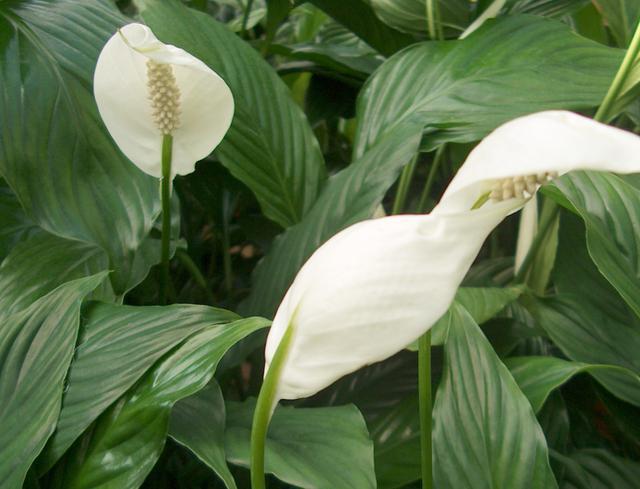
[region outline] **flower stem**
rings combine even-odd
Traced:
[[[443,40],[444,36],[442,26],[440,19],[440,16],[438,0],[426,0],[427,31],[430,39],[435,40]]]
[[[170,237],[171,239],[171,193],[172,177],[171,173],[172,153],[172,147],[173,139],[171,135],[165,134],[162,141],[162,185],[161,190],[162,212],[161,265],[160,288],[160,300],[163,305],[167,303],[167,294],[169,279]]]
[[[421,444],[421,455],[422,489],[432,489],[433,480],[432,463],[432,403],[431,380],[431,330],[422,335],[419,340],[419,400]]]
[[[437,149],[430,167],[426,182],[420,197],[417,209],[417,213],[425,213],[427,210],[427,200],[430,194],[438,170],[444,155],[446,145],[444,144]]]
[[[251,473],[251,489],[265,489],[265,447],[267,434],[270,421],[278,401],[277,396],[277,386],[284,363],[290,347],[293,334],[293,322],[296,316],[294,312],[292,322],[285,332],[268,369],[261,388],[254,413],[251,435],[250,469]]]
[[[241,31],[242,37],[246,37],[249,18],[253,6],[254,0],[248,0],[247,3],[243,16],[241,28]]]
[[[394,215],[402,213],[405,205],[406,199],[413,177],[416,165],[417,155],[416,155],[409,164],[404,167],[399,180],[398,187],[392,210],[392,214]]]
[[[607,93],[594,118],[596,121],[607,122],[616,115],[613,109],[615,104],[620,96],[633,69],[636,60],[640,53],[640,22],[637,27],[628,49],[620,67]]]

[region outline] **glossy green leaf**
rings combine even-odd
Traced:
[[[367,0],[350,0],[346,2],[331,0],[307,0],[319,8],[359,37],[369,45],[385,56],[389,56],[414,42],[413,38],[387,25],[377,17]]]
[[[469,314],[462,307],[456,307],[453,312],[455,318],[451,323],[445,350],[445,365],[434,408],[434,478],[437,489],[481,489],[485,488],[524,489],[548,489],[557,487],[548,459],[548,452],[544,435],[527,400],[504,365],[500,361]]]
[[[66,282],[102,272],[109,269],[108,257],[105,252],[96,246],[78,241],[61,238],[38,230],[28,239],[16,245],[0,266],[0,318],[29,307],[35,301]],[[113,301],[114,296],[109,280],[104,280],[92,293],[90,297]]]
[[[640,463],[633,460],[624,459],[604,449],[585,449],[574,452],[564,459],[567,469],[562,489],[636,489],[640,478]]]
[[[596,3],[602,13],[602,15],[620,47],[628,47],[640,19],[640,3],[636,0],[597,0]]]
[[[345,489],[350,488],[367,489],[376,487],[373,462],[373,448],[364,420],[356,407],[349,405],[340,407],[318,408],[297,408],[278,407],[271,422],[266,442],[265,470],[287,483],[305,489]],[[225,440],[228,461],[245,467],[249,467],[250,447],[250,433],[255,401],[252,399],[243,403],[227,402],[227,426]]]
[[[528,13],[543,16],[558,18],[574,13],[581,8],[588,4],[590,0],[508,0],[506,6],[506,11],[511,14],[518,13]]]
[[[268,325],[268,321],[258,318],[250,318],[229,323],[208,326],[188,339],[183,344],[160,361],[130,390],[106,412],[100,417],[90,435],[83,439],[77,451],[72,451],[70,455],[71,460],[63,478],[62,486],[71,489],[106,488],[133,489],[139,487],[155,464],[163,449],[168,431],[169,419],[174,403],[195,393],[207,385],[214,374],[219,360],[230,347],[250,333]]]
[[[254,286],[245,307],[252,314],[271,317],[299,269],[310,255],[323,243],[337,232],[354,223],[371,217],[386,192],[396,179],[401,169],[413,156],[417,151],[421,135],[421,128],[413,124],[405,124],[382,140],[360,159],[351,164],[348,168],[333,176],[327,183],[320,197],[304,220],[281,235],[275,240],[268,254],[256,268],[253,277]]]
[[[520,388],[529,400],[536,413],[540,411],[551,392],[565,383],[577,374],[586,372],[590,373],[609,372],[614,375],[627,376],[631,383],[635,382],[640,389],[640,376],[624,368],[607,365],[593,365],[577,362],[573,362],[553,357],[541,357],[530,356],[506,359],[505,363]]]
[[[226,462],[226,457],[224,437],[226,422],[226,413],[224,400],[219,386],[216,382],[212,382],[199,392],[176,403],[172,411],[170,419],[169,434],[174,440],[191,450],[199,459],[213,470],[220,478],[228,489],[238,489]]]
[[[637,406],[640,405],[640,386],[637,381],[640,370],[640,360],[637,353],[640,349],[640,331],[635,324],[629,324],[609,315],[605,309],[578,296],[566,294],[552,299],[537,302],[530,307],[539,326],[543,328],[552,340],[568,358],[577,362],[617,366],[632,372],[633,376],[622,370],[598,370],[592,372],[593,376],[611,392],[620,398]]]
[[[316,199],[325,179],[324,161],[319,146],[303,112],[294,102],[287,87],[254,49],[208,15],[192,10],[175,0],[137,0],[142,18],[162,41],[183,48],[206,63],[222,77],[232,90],[235,102],[235,114],[231,128],[215,153],[233,175],[247,185],[255,194],[265,214],[284,227],[294,224],[304,216]]]
[[[34,224],[26,215],[13,191],[8,187],[4,181],[0,179],[0,264],[8,254],[15,244],[26,238],[35,228]]]
[[[43,297],[24,310],[4,318],[0,327],[0,398],[2,402],[0,413],[0,479],[3,489],[17,489],[21,488],[28,470],[54,429],[60,409],[65,377],[74,352],[78,331],[81,301],[107,276],[105,272],[90,277],[68,282]]]
[[[68,377],[68,387],[65,394],[56,430],[39,461],[39,473],[43,472],[51,467],[90,424],[139,380],[148,369],[163,355],[188,336],[204,328],[224,324],[239,318],[229,311],[202,306],[184,305],[136,307],[99,303],[92,303],[84,312],[84,328]]]
[[[640,235],[637,231],[640,227],[640,190],[620,177],[602,172],[573,172],[554,182],[555,187],[570,204],[571,209],[576,211],[585,222],[587,233],[587,246],[591,257],[601,273],[616,289],[632,309],[640,317],[640,240]]]
[[[17,196],[30,218],[45,230],[56,235],[93,244],[105,250],[113,272],[110,276],[115,292],[121,295],[139,282],[153,263],[146,263],[143,275],[131,273],[136,252],[149,232],[160,210],[157,181],[139,171],[120,153],[103,126],[96,109],[91,88],[95,61],[104,43],[126,20],[111,3],[94,0],[79,2],[71,0],[26,0],[17,2],[3,2],[0,6],[0,105],[0,172]]]
[[[433,148],[446,141],[468,142],[480,139],[499,125],[518,116],[547,109],[584,109],[596,106],[602,101],[622,58],[622,52],[579,37],[562,23],[533,16],[521,15],[488,22],[480,29],[461,41],[419,43],[389,59],[366,84],[358,100],[358,126],[355,145],[355,156],[361,155],[387,132],[407,120],[421,123],[428,132],[427,147]]]

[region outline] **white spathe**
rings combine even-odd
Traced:
[[[161,152],[163,135],[154,121],[147,78],[147,62],[150,60],[171,66],[176,83],[180,91],[179,126],[173,130],[172,176],[188,174],[194,171],[196,162],[205,157],[220,143],[230,126],[234,111],[234,103],[231,91],[222,78],[200,60],[180,48],[160,42],[149,28],[141,24],[133,23],[123,27],[108,40],[99,56],[94,76],[94,94],[100,114],[111,135],[124,154],[144,172],[156,177],[161,177]]]
[[[474,149],[449,186],[440,202],[430,215],[402,215],[364,221],[341,231],[319,248],[302,267],[278,309],[267,340],[265,356],[267,370],[287,327],[294,327],[291,344],[278,382],[276,399],[295,399],[312,395],[341,377],[364,366],[384,359],[401,350],[429,329],[449,307],[460,284],[488,235],[505,217],[521,208],[529,199],[515,198],[499,202],[489,201],[479,209],[471,210],[472,205],[500,179],[549,172],[565,173],[574,169],[606,170],[621,173],[640,172],[640,137],[569,112],[551,111],[531,115],[510,121],[493,132]]]

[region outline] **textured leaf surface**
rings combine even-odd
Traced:
[[[270,425],[266,443],[265,470],[288,483],[304,489],[367,489],[376,487],[373,463],[373,445],[369,438],[365,422],[356,407],[350,406],[319,408],[277,408]],[[227,426],[225,442],[228,462],[248,467],[250,452],[250,435],[255,399],[243,403],[227,402]]]
[[[636,489],[640,478],[640,464],[636,461],[621,458],[606,450],[600,449],[584,449],[575,452],[565,459],[567,471],[562,489]]]
[[[358,126],[354,152],[359,157],[385,133],[404,121],[420,122],[428,132],[428,147],[433,148],[446,141],[467,142],[478,140],[502,123],[521,115],[547,109],[584,109],[595,106],[601,102],[621,60],[622,52],[579,37],[562,23],[527,15],[520,15],[489,22],[463,41],[421,43],[405,50],[387,61],[368,82],[358,100]]]
[[[7,255],[14,245],[27,237],[31,231],[35,228],[34,224],[26,215],[12,190],[0,178],[0,264]]]
[[[103,126],[96,109],[91,89],[95,61],[105,41],[126,21],[109,2],[60,0],[28,0],[19,2],[2,2],[0,9],[0,107],[0,172],[18,197],[29,217],[45,230],[53,234],[94,244],[106,250],[113,273],[109,276],[117,294],[124,293],[143,278],[152,263],[146,263],[143,276],[131,272],[137,252],[160,210],[157,181],[141,173],[117,149]]]
[[[595,373],[600,372],[610,372],[614,375],[627,376],[631,383],[635,382],[640,389],[640,376],[630,371],[620,367],[605,365],[593,365],[577,362],[572,362],[553,357],[528,357],[508,358],[505,363],[522,391],[530,401],[535,413],[539,412],[553,390],[561,386],[577,374],[585,372]]]
[[[388,188],[392,185],[403,166],[411,159],[418,149],[421,133],[420,127],[410,124],[398,127],[396,131],[383,140],[362,158],[331,178],[327,183],[320,197],[304,220],[284,233],[275,240],[268,254],[256,268],[253,278],[254,286],[245,306],[250,313],[271,318],[299,269],[316,248],[340,230],[354,223],[371,217],[376,207],[380,202]]]
[[[38,299],[64,283],[104,271],[109,268],[108,257],[103,250],[93,245],[73,240],[65,239],[37,230],[30,238],[15,246],[0,267],[0,318],[26,308]],[[92,292],[92,297],[112,300],[114,296],[109,280],[105,280]]]
[[[573,172],[553,183],[584,221],[587,232],[587,245],[591,257],[601,273],[616,289],[636,314],[640,317],[640,231],[640,190],[618,176],[602,172]]]
[[[284,227],[294,224],[304,216],[316,199],[325,178],[324,162],[319,146],[303,112],[294,102],[286,86],[253,48],[208,15],[194,11],[174,0],[137,0],[142,17],[161,41],[183,48],[206,63],[222,77],[231,89],[235,100],[236,110],[231,128],[216,152],[223,164],[255,193],[265,214]]]
[[[236,484],[226,462],[226,456],[224,436],[226,423],[226,414],[224,400],[219,385],[212,381],[208,386],[199,392],[176,403],[171,414],[169,431],[169,435],[179,443],[188,448],[220,477],[228,489],[237,489]]]
[[[629,375],[625,370],[597,370],[592,372],[594,377],[616,396],[640,407],[640,385],[637,378],[640,373],[640,360],[637,353],[640,349],[640,330],[634,324],[630,324],[608,314],[607,310],[595,304],[585,301],[578,296],[566,294],[556,298],[536,302],[532,310],[539,326],[545,330],[548,335],[567,357],[577,362],[617,366],[629,371],[636,375]]]
[[[597,0],[596,3],[613,34],[619,46],[624,48],[628,47],[638,24],[640,17],[640,3],[636,0]]]
[[[84,331],[68,376],[68,388],[65,393],[57,428],[44,453],[39,468],[41,472],[51,467],[62,455],[82,432],[110,405],[132,387],[159,358],[188,336],[206,327],[226,323],[238,319],[236,315],[227,311],[203,306],[183,305],[137,307],[98,303],[92,303],[84,313]]]
[[[21,489],[28,469],[53,431],[60,409],[65,377],[74,352],[78,330],[81,301],[106,277],[105,272],[91,277],[69,282],[43,297],[24,310],[4,318],[0,327],[0,398],[2,402],[0,413],[0,479],[3,489]]]
[[[155,464],[162,451],[167,434],[171,410],[175,402],[193,394],[204,387],[214,375],[218,362],[228,349],[251,332],[268,325],[268,321],[258,318],[250,318],[229,323],[208,326],[191,337],[157,364],[130,390],[112,407],[100,417],[92,432],[81,441],[79,455],[71,454],[71,470],[67,469],[62,487],[71,489],[106,488],[133,489],[139,487]]]
[[[548,459],[548,452],[544,435],[526,398],[522,393],[504,365],[500,361],[476,324],[464,309],[458,307],[454,309],[455,320],[451,322],[445,350],[445,365],[434,408],[434,452],[435,486],[440,489],[527,488],[547,489],[557,487]]]

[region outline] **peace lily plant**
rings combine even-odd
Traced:
[[[498,128],[474,149],[451,182],[437,206],[427,215],[398,215],[360,222],[336,234],[315,252],[302,267],[279,306],[266,343],[265,377],[256,408],[252,436],[252,483],[254,489],[264,488],[264,442],[271,416],[279,400],[309,397],[341,377],[362,367],[388,358],[422,336],[421,352],[429,348],[429,337],[425,334],[448,309],[458,288],[489,233],[507,216],[519,210],[533,197],[540,186],[560,175],[576,169],[631,173],[640,171],[640,137],[566,111],[547,111],[515,119]]]
[[[234,100],[230,89],[221,77],[200,60],[182,49],[162,43],[147,26],[133,22],[121,28],[106,43],[99,56],[94,75],[94,94],[101,117],[114,140],[125,155],[142,171],[162,180],[162,259],[161,300],[166,300],[169,256],[171,183],[175,176],[188,174],[194,171],[196,162],[207,156],[220,143],[230,126],[234,111]]]

